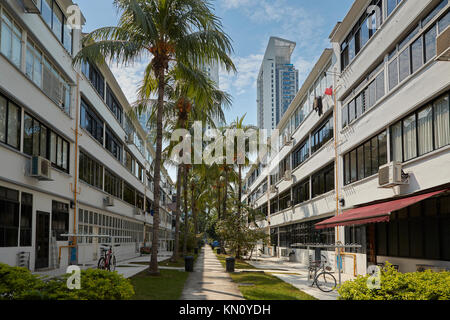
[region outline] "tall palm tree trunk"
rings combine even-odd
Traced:
[[[191,185],[191,205],[193,218],[194,226],[194,234],[195,238],[198,232],[197,219],[196,205],[195,200],[195,186],[193,185]]]
[[[184,175],[183,184],[184,200],[185,220],[184,236],[183,245],[183,253],[184,257],[187,253],[187,249],[188,225],[188,200],[187,198],[188,194],[187,190],[188,184],[187,185],[188,175],[188,168],[186,164],[184,164]]]
[[[242,207],[241,209],[242,203],[241,204],[242,192],[242,166],[240,163],[238,166],[238,189],[238,216],[239,218],[241,217]],[[241,254],[241,248],[240,244],[238,244],[237,249],[236,258],[239,259]]]
[[[158,98],[157,109],[156,148],[154,180],[154,202],[155,206],[154,210],[153,223],[152,248],[150,263],[150,273],[155,275],[159,274],[157,256],[157,251],[159,244],[159,231],[160,219],[159,215],[160,205],[160,175],[162,151],[162,136],[163,108],[164,100],[165,80],[164,69],[160,67],[157,72],[158,82]]]
[[[179,241],[180,221],[181,211],[180,207],[181,201],[181,184],[182,170],[182,166],[178,164],[177,173],[177,182],[176,203],[176,220],[175,224],[174,251],[171,260],[172,262],[176,262],[179,258]]]

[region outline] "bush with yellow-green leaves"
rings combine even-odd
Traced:
[[[46,281],[41,277],[33,274],[25,268],[15,267],[0,263],[0,300],[126,300],[131,298],[134,294],[134,289],[130,281],[116,272],[110,272],[105,270],[89,269],[81,271],[81,289],[73,289],[71,290],[67,288],[67,279],[70,275],[69,274]]]
[[[367,283],[370,275],[360,276],[353,280],[345,282],[338,290],[340,300],[450,300],[450,272],[435,272],[428,270],[423,272],[405,273],[397,272],[392,265],[388,264],[381,269],[380,280],[380,289],[374,289],[370,288]]]

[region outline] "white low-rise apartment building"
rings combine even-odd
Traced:
[[[95,261],[100,258],[100,243],[110,242],[107,238],[86,237],[66,238],[60,234],[88,234],[117,236],[116,260],[137,256],[142,246],[151,246],[153,203],[152,162],[154,151],[152,144],[147,142],[147,135],[137,120],[127,116],[131,107],[116,80],[106,64],[99,66],[86,62],[79,66],[72,66],[73,57],[80,50],[82,31],[68,27],[67,19],[73,2],[69,0],[42,0],[34,1],[9,0],[0,2],[0,263],[25,266],[33,271]],[[173,245],[172,217],[167,205],[172,202],[172,180],[163,169],[161,186],[160,237],[159,250],[170,250]]]
[[[262,166],[247,173],[245,199],[268,216],[264,224],[271,231],[271,246],[266,252],[279,255],[289,255],[292,244],[334,244],[336,240],[346,244],[358,243],[362,247],[357,249],[346,249],[343,258],[344,272],[350,274],[365,274],[368,266],[388,261],[398,267],[401,272],[409,272],[429,268],[443,269],[450,268],[450,66],[449,58],[450,7],[448,0],[369,0],[355,2],[343,20],[337,24],[330,36],[332,50],[326,50],[311,72],[277,128],[287,137],[281,139],[279,171],[282,179],[276,175],[271,178]],[[333,117],[334,97],[324,94],[324,85],[313,91],[323,80],[326,89],[332,86],[336,101],[336,118]],[[295,249],[297,260],[307,263],[309,254],[302,246]],[[322,115],[312,109],[314,97],[322,97]],[[335,250],[322,251],[330,261],[335,261]],[[332,133],[337,129],[337,142]],[[304,120],[297,121],[298,112]]]

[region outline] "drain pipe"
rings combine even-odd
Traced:
[[[73,189],[74,201],[73,229],[73,234],[77,234],[76,228],[77,222],[77,201],[78,201],[77,197],[79,192],[78,189],[78,138],[80,134],[79,131],[79,105],[80,89],[79,85],[80,80],[80,76],[78,72],[76,72],[77,81],[76,88],[76,108],[75,127],[74,131],[75,135],[74,156],[75,156],[74,175],[74,185]],[[72,242],[73,247],[77,247],[77,236],[74,236]],[[78,251],[77,256],[78,258]]]

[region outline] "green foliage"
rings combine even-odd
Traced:
[[[32,274],[28,269],[19,267],[12,267],[8,265],[0,263],[0,300],[25,299],[30,299],[39,298],[39,290],[43,288],[44,282],[39,277]]]
[[[7,300],[110,300],[123,300],[130,299],[134,294],[134,290],[129,280],[120,275],[116,272],[110,272],[105,270],[91,269],[81,271],[81,289],[75,289],[71,290],[67,288],[67,280],[70,275],[68,274],[46,281],[24,268],[12,267],[4,264],[0,264],[0,299]]]
[[[360,276],[354,280],[345,282],[338,290],[340,295],[339,300],[446,300],[450,299],[450,272],[435,272],[428,270],[423,272],[405,273],[400,273],[396,271],[392,265],[388,264],[381,270],[380,289],[371,289],[366,285],[370,275]]]

